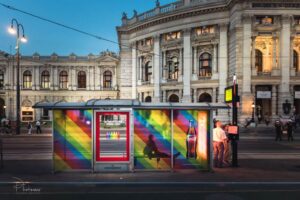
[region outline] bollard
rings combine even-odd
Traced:
[[[0,169],[4,168],[3,167],[3,143],[1,138],[0,140]]]

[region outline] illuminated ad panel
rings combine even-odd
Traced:
[[[95,141],[96,139],[96,149],[95,147],[96,155],[96,161],[111,162],[129,161],[129,133],[130,129],[129,120],[129,112],[96,112],[96,124],[95,128],[96,134]]]
[[[75,170],[82,170],[91,169],[92,147],[91,130],[92,110],[53,110],[53,133],[54,147],[53,151],[54,155],[54,171]]]
[[[171,169],[171,119],[169,110],[134,110],[134,163],[135,169],[158,169],[156,170],[165,169]]]
[[[173,146],[174,168],[177,169],[208,169],[209,165],[208,154],[209,150],[208,143],[209,139],[208,112],[204,111],[190,110],[173,110]]]

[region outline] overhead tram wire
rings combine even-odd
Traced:
[[[71,30],[97,39],[100,40],[108,42],[121,46],[131,49],[133,49],[144,52],[143,50],[125,45],[115,41],[99,36],[82,30],[54,21],[40,16],[34,14],[14,7],[0,2],[0,6],[1,5],[6,8],[12,10],[25,14],[30,16],[52,24]],[[153,53],[145,52],[147,53],[158,56],[160,56]]]
[[[94,38],[100,40],[115,44],[121,46],[131,49],[135,49],[135,50],[150,54],[155,56],[162,57],[158,54],[157,54],[139,49],[140,48],[135,48],[127,45],[121,44],[120,43],[103,37],[87,32],[61,23],[45,18],[20,9],[14,7],[0,2],[0,6],[1,5],[6,8],[12,10],[22,13],[49,23],[54,24],[61,27],[86,35]],[[288,57],[290,56],[276,56],[276,58],[281,58]],[[182,57],[185,58],[192,58],[192,56],[190,57]],[[220,58],[229,58],[227,57],[217,57]],[[249,58],[247,57],[241,56],[243,57],[241,58]],[[272,57],[270,56],[263,56],[266,57]],[[221,47],[220,44],[219,47]],[[251,58],[251,57],[252,56],[248,57]],[[123,59],[126,60],[128,59]]]

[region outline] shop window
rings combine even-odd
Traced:
[[[211,76],[212,72],[212,58],[211,54],[207,53],[203,53],[200,57],[199,62],[199,76],[202,77],[207,77]]]
[[[49,89],[50,87],[50,75],[49,71],[46,70],[42,72],[41,77],[41,87],[44,89]]]
[[[96,132],[96,161],[101,162],[108,162],[129,161],[129,129],[130,131],[129,122],[129,112],[109,112],[102,111],[104,112],[96,112],[96,127],[95,125]],[[104,116],[113,116],[113,121],[103,121]]]
[[[1,69],[0,71],[0,89],[3,89],[4,87],[4,73]]]
[[[61,71],[59,75],[59,87],[62,89],[67,89],[68,85],[68,73],[65,71]]]
[[[82,89],[86,88],[86,73],[84,71],[80,71],[78,74],[77,80],[78,84],[78,88]]]
[[[171,80],[176,80],[178,79],[179,67],[179,62],[177,57],[173,57],[167,62],[168,64],[168,79]]]
[[[32,85],[32,75],[30,71],[28,70],[26,70],[23,74],[23,89],[31,89]]]
[[[263,54],[260,50],[256,49],[255,52],[255,66],[257,70],[257,72],[262,72],[263,70]]]

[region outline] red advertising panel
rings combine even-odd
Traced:
[[[129,116],[129,112],[102,112],[98,111],[100,112],[96,112],[95,127],[96,137],[95,135],[96,143],[96,161],[111,162],[129,161],[129,135],[130,129]]]

